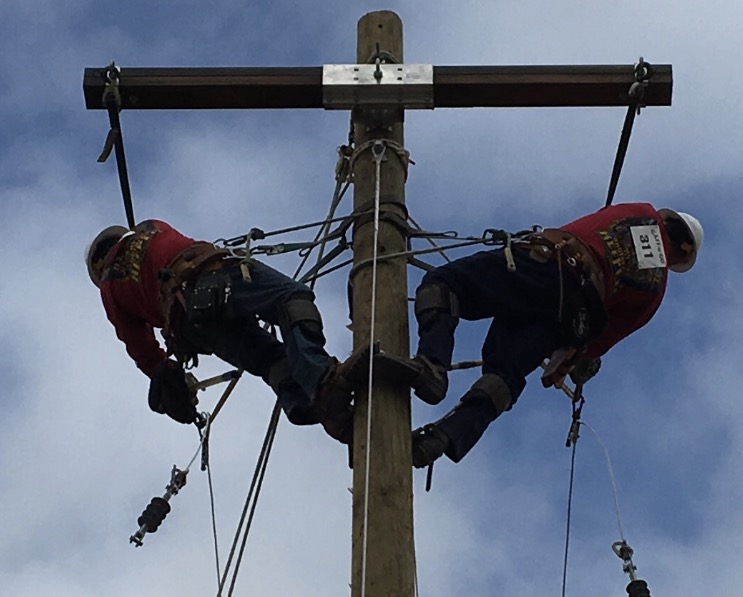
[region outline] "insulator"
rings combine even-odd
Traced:
[[[648,586],[646,582],[642,580],[635,580],[627,585],[626,590],[629,597],[651,597]]]
[[[146,525],[146,531],[151,533],[155,532],[171,509],[171,507],[167,500],[161,497],[154,497],[138,519],[137,522],[141,527]]]

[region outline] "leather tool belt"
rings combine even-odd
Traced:
[[[590,283],[595,290],[602,304],[605,300],[605,277],[599,262],[592,252],[575,236],[563,230],[557,229],[546,229],[541,232],[530,235],[524,241],[529,249],[530,257],[540,262],[555,261],[559,260],[561,265],[585,282]],[[551,356],[542,375],[542,384],[546,387],[561,385],[582,351],[570,346],[566,346],[555,351]]]
[[[232,255],[228,250],[219,248],[210,243],[200,242],[189,246],[176,255],[166,267],[159,272],[160,280],[160,308],[166,323],[163,331],[166,337],[172,336],[171,329],[175,314],[176,303],[181,309],[185,307],[185,300],[183,294],[184,285],[195,280],[199,275],[205,272],[219,269],[228,261],[234,261],[230,259],[226,259]]]
[[[530,257],[537,261],[543,262],[560,260],[561,264],[567,266],[568,270],[581,277],[583,281],[591,282],[603,304],[605,297],[605,277],[601,265],[590,249],[572,234],[560,229],[552,229],[548,228],[525,238],[523,242],[528,245]]]

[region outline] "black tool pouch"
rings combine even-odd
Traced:
[[[230,306],[231,280],[229,273],[222,270],[216,270],[201,275],[196,281],[192,288],[186,291],[186,316],[189,323],[195,326],[206,325],[212,323],[220,316],[228,315]]]

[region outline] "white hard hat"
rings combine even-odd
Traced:
[[[98,234],[86,249],[85,254],[85,260],[88,272],[91,280],[96,286],[100,286],[100,281],[104,259],[108,253],[125,234],[130,231],[126,227],[120,226],[109,226]]]
[[[688,271],[694,264],[696,260],[698,252],[703,244],[704,232],[700,222],[693,216],[684,212],[678,212],[668,209],[660,209],[659,214],[665,218],[672,218],[683,222],[692,240],[692,246],[690,250],[686,252],[686,259],[669,267],[673,271],[682,273]]]

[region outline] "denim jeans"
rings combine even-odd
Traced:
[[[281,308],[290,299],[302,296],[314,300],[314,294],[304,285],[258,261],[253,261],[250,281],[244,280],[238,262],[234,261],[222,268],[229,276],[229,288],[225,302],[211,319],[197,323],[190,322],[187,314],[180,332],[186,341],[192,344],[202,353],[215,355],[234,366],[267,380],[271,366],[287,357],[293,382],[281,384],[278,399],[287,415],[294,405],[306,405],[312,399],[331,362],[331,358],[324,349],[325,339],[321,330],[309,330],[301,325],[282,325]],[[260,326],[259,319],[282,327],[282,342]]]
[[[587,308],[586,291],[577,275],[563,267],[562,274],[554,261],[542,263],[531,258],[525,248],[515,246],[512,250],[517,269],[509,271],[503,249],[483,251],[444,265],[426,274],[420,285],[433,283],[447,286],[458,299],[460,318],[473,321],[493,318],[481,350],[483,362],[482,372],[496,374],[503,379],[511,392],[511,406],[515,403],[526,385],[526,377],[557,349],[567,345],[576,345],[578,341],[573,332],[573,321],[580,310]],[[451,446],[446,454],[457,462],[471,449],[494,419],[501,414],[490,400],[468,396],[437,424],[450,438]],[[418,353],[447,366],[451,364],[458,318],[440,310],[424,327],[419,326]]]

